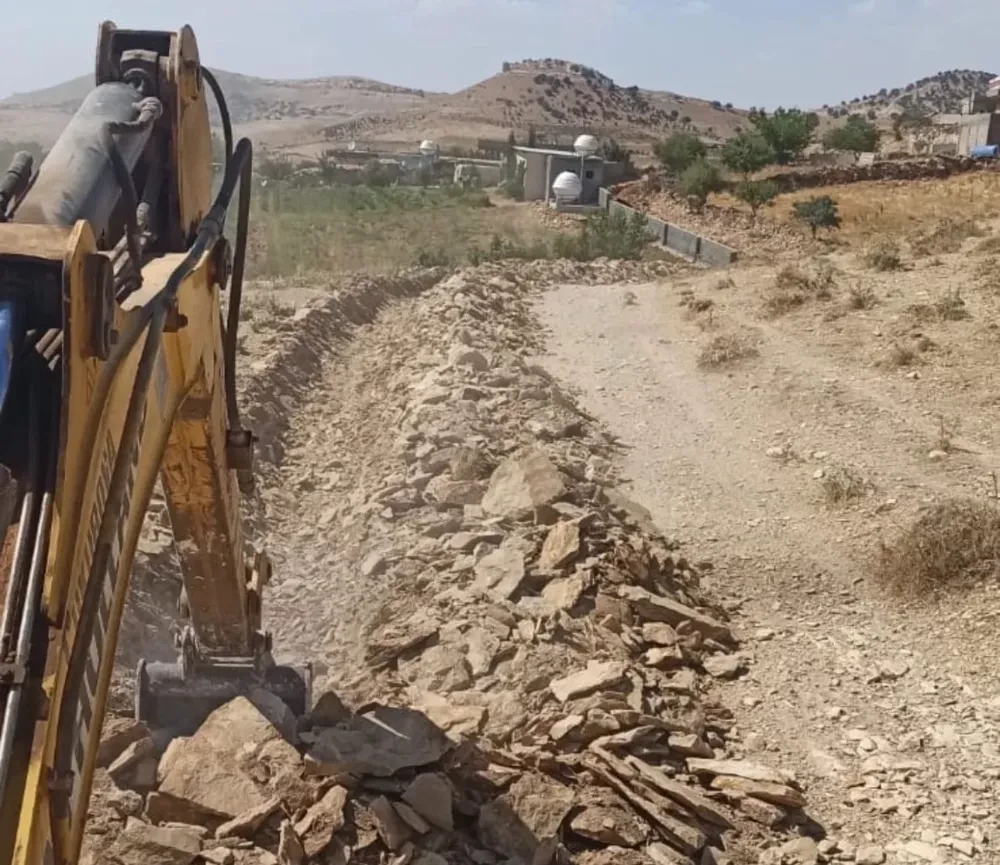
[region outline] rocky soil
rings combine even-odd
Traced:
[[[261,691],[219,708],[192,737],[171,740],[126,718],[109,719],[87,842],[89,863],[364,863],[584,865],[865,862],[842,854],[805,810],[808,792],[792,773],[733,738],[741,718],[719,698],[750,665],[744,634],[701,587],[712,566],[661,535],[645,509],[616,491],[622,444],[576,404],[547,372],[525,360],[543,346],[531,303],[539,288],[553,282],[638,283],[668,276],[682,265],[540,263],[467,269],[443,280],[436,271],[354,283],[290,316],[244,370],[244,399],[262,443],[261,491],[250,514],[276,564],[267,610],[281,654],[318,662],[317,702],[304,719]],[[169,592],[166,577],[147,570],[134,607]]]

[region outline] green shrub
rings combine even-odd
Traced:
[[[679,187],[684,195],[694,197],[704,204],[710,193],[719,191],[724,185],[721,174],[716,167],[704,159],[700,159],[689,166],[681,176]]]
[[[654,153],[663,165],[678,174],[682,173],[695,162],[705,157],[707,149],[703,142],[696,136],[691,134],[678,132],[673,134],[666,139],[658,143],[654,148]]]
[[[760,133],[742,130],[735,136],[725,143],[722,152],[722,161],[725,166],[732,171],[743,175],[745,181],[755,172],[774,162],[776,157],[774,149]]]
[[[770,203],[779,195],[779,187],[771,181],[748,181],[739,184],[734,192],[736,196],[750,207],[754,217],[761,207]]]
[[[793,208],[796,217],[810,226],[813,238],[817,237],[817,232],[820,227],[831,229],[839,228],[841,222],[836,201],[829,196],[812,197],[805,201],[796,203]]]

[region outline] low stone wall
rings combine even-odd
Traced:
[[[664,247],[692,261],[699,261],[714,267],[725,267],[736,261],[738,256],[737,250],[651,216],[646,215],[648,229],[651,241],[658,243]],[[639,211],[615,199],[609,189],[601,188],[599,192],[599,205],[610,213],[621,212],[627,216]]]

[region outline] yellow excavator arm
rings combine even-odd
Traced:
[[[157,477],[165,490],[189,611],[176,664],[139,663],[135,684],[136,717],[180,735],[191,733],[214,708],[251,688],[267,687],[300,713],[309,707],[310,671],[275,665],[261,621],[261,593],[270,573],[263,554],[245,560],[239,493],[252,489],[252,435],[240,425],[235,388],[236,341],[249,212],[252,151],[247,139],[234,143],[228,110],[215,78],[201,65],[193,32],[127,31],[105,22],[99,33],[95,87],[36,172],[28,156],[19,154],[0,184],[0,657],[0,863],[72,863],[77,861],[135,548]],[[208,89],[218,101],[227,148],[221,186],[213,201]],[[230,204],[236,204],[236,238],[232,247],[223,234]]]

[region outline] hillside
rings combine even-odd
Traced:
[[[338,76],[298,80],[265,79],[213,69],[223,87],[234,122],[243,133],[260,140],[267,140],[266,132],[279,124],[291,125],[291,139],[312,134],[324,126],[376,112],[395,112],[423,104],[428,100],[423,91],[388,84],[354,76]],[[0,138],[11,140],[34,140],[44,145],[52,143],[93,85],[93,76],[85,75],[49,88],[22,94],[15,94],[0,101]]]
[[[481,137],[505,137],[511,128],[523,135],[531,128],[551,139],[586,131],[639,144],[656,140],[675,128],[689,128],[707,136],[725,138],[738,127],[746,115],[738,109],[673,93],[623,86],[594,69],[568,61],[549,59],[507,63],[499,74],[453,94],[431,94],[361,78],[339,77],[292,81],[265,79],[217,71],[239,131],[268,146],[304,151],[356,139],[387,143],[413,142],[429,136],[445,143],[469,142]],[[57,86],[0,100],[0,137],[51,143],[91,86],[92,79],[86,75]]]
[[[847,113],[867,112],[874,111],[877,116],[882,117],[897,113],[917,113],[927,115],[960,113],[963,104],[973,91],[983,91],[995,73],[978,70],[949,70],[924,78],[901,87],[883,88],[876,93],[862,96],[843,102],[838,106],[823,106],[829,116],[837,116]]]

